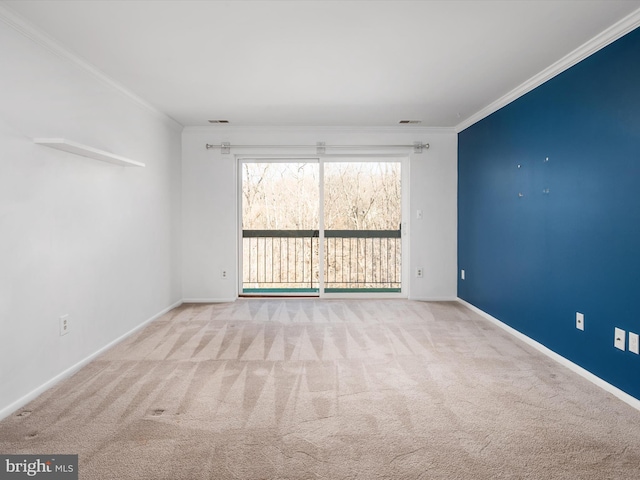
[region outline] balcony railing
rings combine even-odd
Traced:
[[[401,230],[325,230],[324,253],[324,292],[399,292],[401,288]],[[243,230],[243,293],[303,292],[314,293],[319,292],[319,230]]]

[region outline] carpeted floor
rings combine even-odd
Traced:
[[[79,453],[80,479],[172,479],[532,479],[632,479],[640,477],[640,412],[634,409],[517,340],[457,303],[430,303],[396,300],[241,299],[232,304],[183,305],[148,326],[0,423],[0,453]]]

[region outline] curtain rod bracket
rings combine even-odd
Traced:
[[[422,144],[424,143],[417,141],[419,142],[414,142],[414,153],[418,153],[418,154],[423,152],[423,148],[429,149],[429,144],[427,143]]]
[[[325,142],[317,142],[316,145],[316,149],[317,149],[316,153],[319,154],[325,154],[326,152],[326,147]]]
[[[221,144],[220,145],[210,144],[206,143],[206,148],[207,150],[215,148],[220,148],[221,154],[230,154],[230,150],[231,146],[230,142],[221,142]]]

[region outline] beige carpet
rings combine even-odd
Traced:
[[[525,345],[458,304],[416,302],[404,300],[241,300],[232,304],[185,305],[169,313],[0,423],[0,453],[79,453],[80,479],[449,479],[640,479],[640,413]]]

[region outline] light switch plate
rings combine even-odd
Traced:
[[[626,332],[623,330],[616,327],[615,329],[614,342],[614,346],[619,349],[623,351],[625,351],[626,339]]]
[[[629,347],[629,351],[636,354],[640,354],[640,352],[639,335],[635,333],[631,332],[629,332],[629,338],[628,342]]]
[[[584,314],[580,313],[581,312],[576,312],[576,328],[580,330],[584,331],[585,326],[584,325]]]

